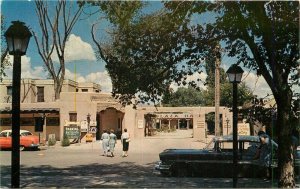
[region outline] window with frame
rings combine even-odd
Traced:
[[[7,86],[7,94],[8,96],[12,96],[12,86]]]
[[[0,132],[0,137],[7,137],[7,132],[2,132],[1,134]]]
[[[44,102],[44,87],[37,87],[37,102]]]
[[[72,122],[77,122],[77,113],[76,112],[72,112],[70,113],[69,114],[69,121]]]
[[[33,126],[34,124],[34,118],[32,117],[22,117],[24,118],[20,118],[20,125],[23,126]]]
[[[0,118],[0,125],[3,126],[11,126],[12,122],[11,118]]]
[[[60,125],[60,121],[59,117],[47,117],[46,120],[46,125],[49,126],[59,126]]]
[[[88,92],[88,89],[82,89],[82,92]]]

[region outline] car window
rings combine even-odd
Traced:
[[[257,149],[260,144],[257,142],[245,142],[244,149],[245,153],[243,153],[249,156],[252,156],[253,156],[253,158],[256,153]]]
[[[213,150],[215,147],[215,140],[211,140],[206,146],[204,149],[209,150]]]
[[[221,149],[222,150],[229,150],[233,149],[233,142],[229,141],[223,141],[225,142],[221,142],[219,146]]]
[[[5,132],[1,132],[0,135],[0,137],[7,137],[7,133]]]
[[[29,132],[28,132],[23,132],[22,131],[21,136],[28,136],[33,134]]]
[[[8,136],[11,137],[12,136],[12,132],[8,132]]]

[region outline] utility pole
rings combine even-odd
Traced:
[[[220,56],[220,46],[221,45],[217,44],[214,51],[215,55],[215,134],[216,136],[220,136],[221,135],[220,120],[219,112],[220,100]]]

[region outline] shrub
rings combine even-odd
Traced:
[[[176,128],[172,127],[171,130],[171,132],[175,132],[176,130]]]
[[[64,134],[63,139],[61,143],[62,146],[69,146],[70,144],[70,143],[69,139],[67,135],[65,135]]]
[[[54,146],[56,143],[56,139],[54,138],[49,138],[48,141],[48,146]]]

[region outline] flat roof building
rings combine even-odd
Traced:
[[[139,106],[135,109],[130,106],[123,107],[110,93],[102,93],[100,84],[90,83],[81,83],[71,80],[64,80],[60,95],[60,99],[55,100],[54,85],[53,80],[29,79],[22,79],[21,84],[21,129],[28,130],[37,135],[41,135],[44,141],[48,140],[49,136],[54,134],[57,140],[61,140],[65,133],[70,134],[71,139],[77,133],[80,140],[85,142],[85,137],[87,133],[93,133],[95,139],[99,139],[104,130],[113,129],[119,137],[124,128],[127,128],[132,138],[138,138],[147,137],[153,135],[155,131],[178,131],[184,129],[190,129],[193,133],[193,137],[203,141],[207,134],[214,134],[214,124],[207,122],[206,118],[207,114],[215,112],[215,107],[163,107]],[[12,80],[3,80],[0,84],[0,130],[11,129],[11,110]],[[232,114],[227,107],[220,107],[220,128],[222,128],[222,135],[231,134],[232,130]],[[35,125],[37,117],[45,116],[45,120],[42,133],[37,131]]]

